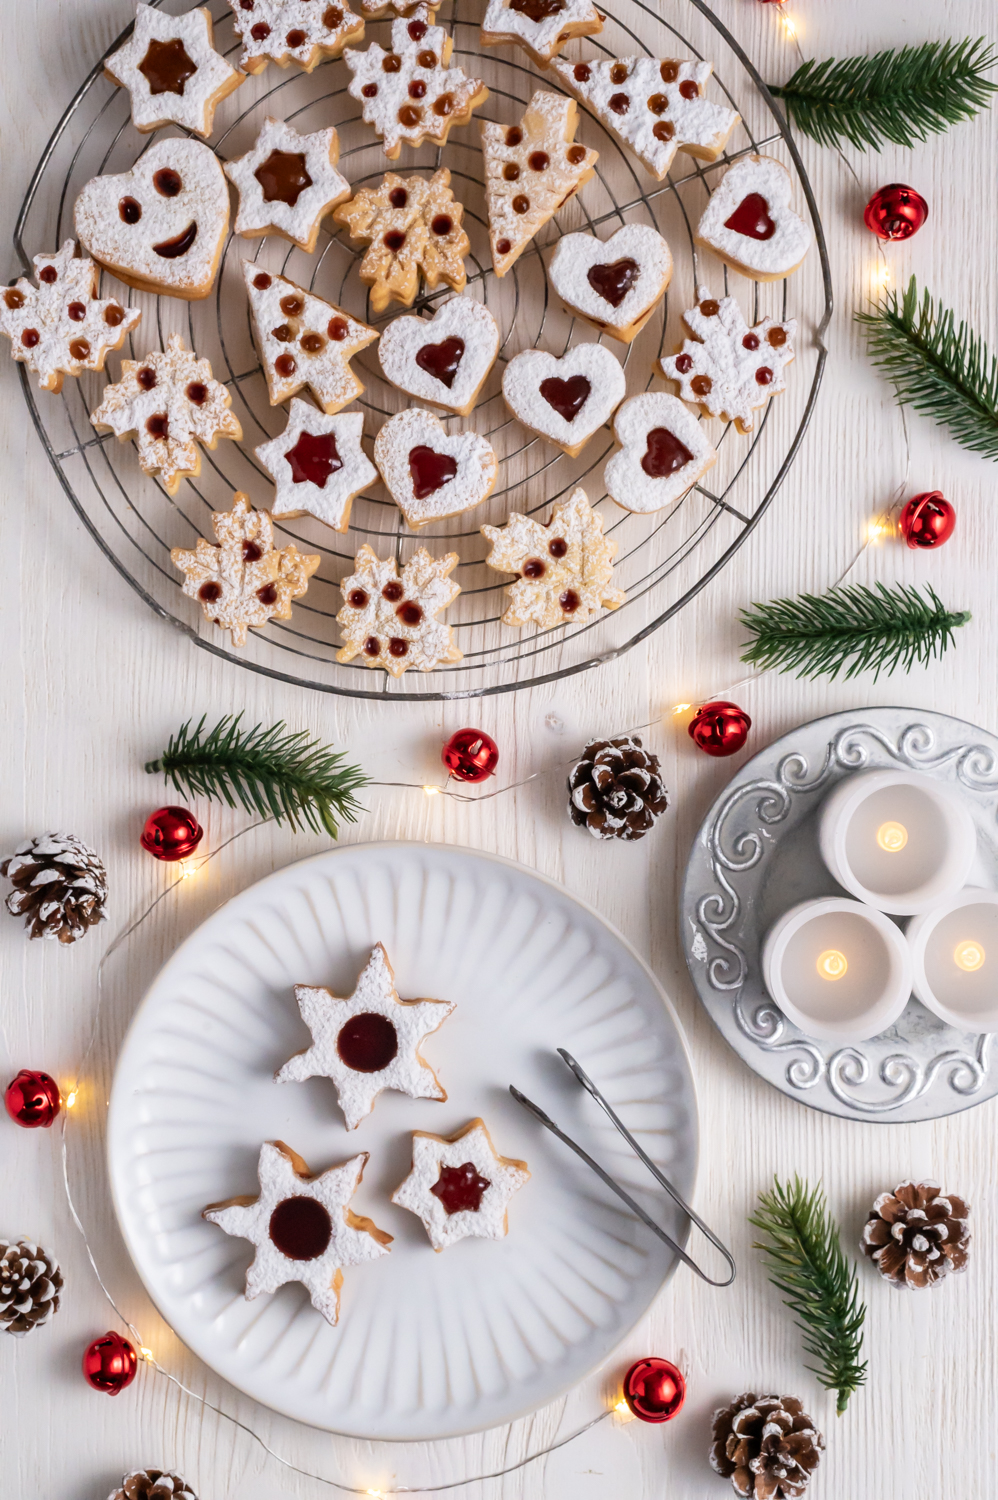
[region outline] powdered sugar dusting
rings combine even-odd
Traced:
[[[339,532],[347,529],[353,497],[377,479],[377,471],[361,447],[364,420],[363,413],[354,412],[326,415],[301,398],[293,398],[287,425],[281,435],[256,448],[256,457],[275,481],[276,492],[271,511],[273,515],[290,517],[309,513]],[[327,475],[321,485],[306,477],[297,477],[294,457],[303,436],[331,435],[339,466]]]
[[[237,234],[257,236],[273,228],[304,249],[313,251],[321,217],[337,204],[350,196],[350,185],[335,167],[339,152],[338,134],[334,127],[302,135],[289,123],[268,116],[250,153],[225,164],[225,173],[239,190],[239,206],[234,228]],[[293,204],[276,197],[267,201],[259,175],[274,153],[303,158],[303,171],[311,183],[299,191]]]
[[[346,43],[358,40],[363,36],[364,23],[343,0],[252,0],[248,7],[243,0],[226,0],[233,14],[233,26],[243,45],[240,67],[257,74],[272,59],[284,67],[291,60],[308,73],[325,57],[338,57]]]
[[[694,337],[686,340],[680,353],[660,360],[661,374],[679,384],[682,398],[701,406],[709,415],[734,421],[742,433],[750,432],[755,424],[755,412],[766,404],[770,397],[786,389],[785,368],[793,359],[797,320],[782,322],[767,317],[750,329],[737,303],[729,296],[718,301],[704,296],[698,306],[684,313],[684,321]]]
[[[455,551],[435,560],[424,547],[417,548],[400,572],[394,556],[381,560],[367,543],[357,553],[354,573],[344,578],[340,585],[345,602],[336,619],[346,643],[336,657],[342,664],[358,658],[368,667],[381,669],[398,679],[409,668],[428,672],[440,664],[461,661],[462,652],[453,644],[453,630],[436,616],[456,599],[461,587],[450,576],[460,560]]]
[[[663,295],[672,274],[672,255],[666,240],[649,225],[625,224],[605,242],[588,233],[576,233],[564,236],[559,242],[549,267],[550,279],[556,291],[569,308],[610,329],[623,329],[638,321]],[[589,282],[588,273],[594,266],[612,264],[627,258],[633,259],[639,267],[636,278],[616,308],[597,292]]]
[[[470,1236],[496,1240],[504,1238],[508,1231],[507,1212],[510,1199],[531,1177],[526,1162],[498,1155],[484,1122],[478,1117],[452,1137],[442,1137],[419,1131],[413,1131],[411,1171],[392,1196],[393,1203],[414,1213],[422,1220],[434,1250],[438,1252]],[[479,1183],[486,1182],[478,1208],[448,1212],[443,1200],[432,1191],[440,1182],[442,1169],[459,1169],[468,1163],[474,1168]]]
[[[707,439],[702,426],[677,397],[661,392],[646,392],[626,400],[616,413],[614,425],[615,438],[622,447],[611,456],[604,469],[604,481],[611,498],[628,511],[641,513],[654,512],[676,501],[691,488],[716,461],[717,453]],[[691,455],[690,460],[670,474],[659,477],[649,475],[642,462],[649,450],[648,433],[656,429],[663,429],[673,435]]]
[[[215,104],[243,82],[246,75],[231,67],[214,48],[211,18],[206,7],[196,7],[177,17],[149,5],[137,4],[133,34],[122,47],[105,59],[105,73],[130,93],[133,124],[141,131],[150,131],[170,121],[206,137],[212,133]],[[164,87],[154,93],[155,67],[177,67],[179,61],[182,88]],[[171,57],[167,63],[155,63],[155,52],[164,45],[182,48],[180,58]]]
[[[580,446],[606,423],[625,395],[626,380],[622,367],[611,351],[599,344],[590,342],[573,346],[560,358],[541,350],[525,350],[508,362],[503,378],[503,396],[512,413],[526,426],[565,448]],[[541,393],[541,382],[551,379],[567,381],[580,376],[589,381],[590,392],[572,420],[566,420]]]
[[[412,530],[434,521],[463,512],[485,501],[494,486],[498,471],[498,463],[494,450],[485,438],[474,432],[448,434],[441,421],[431,413],[416,407],[393,415],[383,426],[375,439],[374,459],[391,494]],[[427,495],[417,498],[410,460],[411,452],[418,447],[425,447],[453,459],[457,465],[456,473]]]
[[[483,45],[492,45],[496,42],[510,40],[522,44],[542,67],[556,55],[568,36],[594,35],[602,31],[603,19],[590,0],[562,0],[561,6],[553,14],[534,20],[526,12],[513,9],[509,0],[489,0],[482,26]]]
[[[494,318],[484,306],[470,297],[459,296],[450,299],[429,319],[414,316],[398,317],[388,324],[380,339],[378,353],[385,377],[403,391],[456,412],[467,410],[496,359],[499,347],[499,330]],[[465,346],[450,386],[417,363],[416,357],[423,348],[451,338],[460,338]]]
[[[617,608],[625,601],[626,593],[610,585],[618,542],[603,535],[603,518],[594,512],[583,489],[579,486],[567,500],[556,503],[546,527],[532,517],[513,512],[504,527],[485,525],[480,529],[491,547],[485,563],[495,570],[522,575],[505,589],[510,602],[502,618],[504,625],[522,626],[532,622],[542,629],[585,621],[601,607]]]
[[[746,274],[775,280],[795,270],[805,257],[813,238],[811,228],[790,207],[792,185],[789,172],[778,160],[767,156],[749,156],[737,162],[727,170],[711,197],[697,228],[696,238]],[[727,227],[726,223],[748,196],[758,194],[765,202],[774,230],[769,239],[758,239]]]

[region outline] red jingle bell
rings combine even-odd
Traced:
[[[191,812],[183,807],[170,806],[158,809],[146,820],[140,839],[142,846],[157,859],[168,862],[180,861],[193,853],[203,838],[203,829]]]
[[[445,744],[442,751],[442,762],[452,776],[464,782],[477,783],[484,781],[494,773],[499,757],[498,747],[490,736],[479,730],[467,728],[455,732]]]
[[[678,1414],[684,1404],[686,1393],[686,1382],[681,1372],[671,1361],[656,1357],[647,1357],[631,1366],[624,1378],[623,1391],[624,1400],[633,1415],[645,1422],[658,1423],[669,1421]]]
[[[45,1072],[22,1069],[5,1090],[5,1107],[10,1118],[24,1128],[49,1128],[61,1110],[62,1100],[58,1085],[52,1077]]]
[[[689,734],[699,749],[712,756],[721,757],[732,755],[743,748],[752,722],[747,714],[733,702],[715,701],[704,705],[698,709],[688,727]]]
[[[927,201],[915,190],[905,184],[895,183],[881,188],[871,197],[864,211],[864,221],[867,227],[882,240],[897,241],[905,240],[917,232],[927,220],[929,212]]]
[[[952,536],[956,522],[955,510],[939,491],[920,493],[906,503],[899,520],[899,528],[908,546],[914,549],[931,549],[942,545]]]
[[[129,1340],[111,1330],[102,1337],[93,1341],[84,1352],[82,1366],[84,1375],[89,1385],[94,1389],[113,1396],[128,1386],[135,1377],[137,1366],[136,1350]]]

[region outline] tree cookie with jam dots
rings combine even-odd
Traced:
[[[527,515],[512,513],[503,527],[485,525],[480,529],[492,548],[484,562],[494,570],[519,575],[505,590],[509,602],[501,622],[514,628],[533,623],[541,630],[571,623],[583,623],[601,608],[615,609],[625,602],[625,592],[610,585],[618,543],[603,535],[603,517],[594,512],[583,489],[579,486],[567,500],[557,502],[546,525]]]
[[[412,1132],[412,1164],[409,1174],[392,1195],[392,1202],[420,1217],[434,1250],[438,1253],[468,1236],[497,1240],[508,1234],[508,1207],[510,1199],[531,1177],[525,1161],[499,1156],[482,1118],[475,1118],[452,1136],[439,1136],[423,1131]]]
[[[527,349],[508,361],[503,376],[503,399],[513,415],[523,425],[574,458],[594,434],[607,423],[627,392],[624,371],[612,352],[600,344],[589,342],[573,346],[560,358],[538,349]]]
[[[239,205],[233,232],[247,238],[258,238],[274,232],[308,253],[314,252],[322,218],[351,195],[350,185],[336,168],[340,152],[338,134],[334,127],[302,135],[289,123],[268,116],[249,153],[226,163],[223,170],[237,188]]]
[[[279,405],[307,385],[323,411],[330,416],[361,394],[365,388],[350,366],[351,358],[379,337],[377,331],[276,273],[264,271],[258,264],[243,260],[243,272],[249,298],[254,337],[265,373],[271,405]]]
[[[129,92],[133,125],[141,132],[150,132],[173,123],[204,137],[212,135],[215,107],[245,81],[245,73],[231,67],[214,48],[212,22],[208,8],[198,7],[176,17],[149,5],[138,3],[132,36],[105,60],[104,75]]]
[[[400,17],[392,23],[391,50],[387,52],[376,42],[363,51],[346,48],[343,56],[351,75],[347,92],[361,103],[364,121],[382,137],[385,155],[392,160],[398,157],[403,143],[417,147],[425,140],[442,147],[452,126],[467,124],[473,112],[489,95],[482,80],[468,77],[459,67],[448,67],[454,41],[445,29],[432,24],[432,12],[426,4],[419,4],[410,18]]]
[[[221,165],[209,147],[195,140],[171,138],[154,141],[128,172],[91,178],[83,187],[74,205],[75,228],[80,244],[99,263],[130,287],[156,294],[163,293],[187,300],[207,298],[213,287],[229,224],[229,191]]]
[[[378,479],[378,472],[361,447],[364,419],[361,412],[341,412],[330,416],[316,410],[312,403],[297,397],[291,403],[287,425],[283,433],[254,449],[257,458],[273,479],[277,490],[270,510],[273,517],[289,518],[310,514],[338,532],[347,530],[354,497]]]
[[[429,319],[413,316],[397,317],[384,328],[377,350],[385,378],[403,392],[462,416],[469,414],[498,355],[500,337],[498,327],[489,310],[469,296],[456,296],[443,303]]]
[[[370,1153],[365,1152],[314,1176],[303,1159],[281,1140],[262,1144],[257,1165],[259,1194],[234,1197],[205,1207],[201,1216],[231,1235],[252,1242],[256,1255],[245,1275],[245,1298],[250,1301],[265,1293],[273,1293],[286,1284],[299,1281],[307,1289],[313,1307],[334,1327],[338,1320],[344,1269],[384,1256],[394,1238],[348,1206],[363,1177]]]
[[[513,44],[520,46],[540,68],[546,68],[570,39],[598,34],[603,29],[604,19],[589,0],[489,0],[481,29],[481,44],[486,47]]]
[[[233,14],[234,28],[244,47],[238,65],[247,73],[260,74],[272,60],[285,69],[292,63],[310,74],[319,62],[340,56],[344,46],[363,39],[364,21],[350,10],[346,0],[262,0],[226,0]]]
[[[460,294],[467,282],[464,258],[471,246],[462,225],[463,205],[452,195],[449,169],[440,167],[429,180],[419,176],[403,178],[390,171],[376,188],[363,188],[333,212],[335,221],[346,226],[353,241],[370,245],[361,262],[359,276],[368,287],[371,307],[376,314],[384,311],[392,300],[410,307],[418,292],[420,273],[431,291],[442,282]]]
[[[394,415],[382,427],[374,442],[374,460],[390,493],[412,530],[477,507],[492,493],[498,474],[498,461],[492,446],[477,432],[448,433],[440,419],[426,410],[410,407]]]
[[[75,242],[68,238],[56,253],[34,256],[35,287],[23,276],[0,294],[0,333],[10,339],[12,357],[37,375],[40,388],[58,394],[66,375],[77,378],[84,370],[101,371],[108,353],[119,349],[141,318],[141,310],[123,307],[117,299],[97,297],[97,267],[88,257],[75,255]]]
[[[611,498],[625,510],[645,514],[655,512],[681,499],[717,461],[717,453],[704,434],[704,427],[677,397],[661,392],[644,392],[625,401],[615,413],[614,432],[618,447],[604,468],[604,483]]]
[[[781,280],[800,267],[814,239],[810,227],[790,206],[792,187],[790,174],[780,161],[768,156],[746,156],[727,169],[709,201],[696,229],[696,242],[713,252],[728,266],[757,282]]]
[[[490,244],[496,276],[503,277],[540,229],[555,215],[593,175],[599,153],[573,141],[579,120],[575,102],[539,89],[532,97],[518,125],[506,126],[483,121],[481,131]]]
[[[793,359],[797,320],[780,322],[768,316],[750,328],[734,298],[711,299],[701,288],[699,304],[682,316],[692,337],[685,340],[679,353],[662,359],[658,367],[664,378],[677,384],[681,398],[699,406],[705,415],[733,422],[739,432],[746,435],[755,429],[757,411],[765,406],[770,397],[786,389],[785,368]]]
[[[357,553],[354,572],[340,582],[345,603],[336,618],[345,642],[337,654],[337,662],[348,663],[359,657],[364,666],[383,669],[396,679],[411,667],[423,672],[462,660],[462,652],[454,645],[452,628],[436,617],[460,594],[460,586],[450,576],[460,559],[455,551],[435,560],[423,546],[417,549],[399,572],[395,557],[380,559],[367,543]]]
[[[669,284],[674,266],[668,243],[653,227],[631,222],[621,227],[606,242],[585,231],[562,236],[549,265],[549,276],[554,289],[568,310],[624,344],[632,342],[651,316]]]

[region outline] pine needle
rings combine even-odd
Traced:
[[[354,793],[369,780],[357,766],[342,764],[345,756],[310,738],[307,731],[289,732],[282,720],[268,729],[259,724],[249,731],[240,728],[241,715],[224,717],[204,734],[205,715],[191,731],[191,720],[184,724],[161,755],[144,766],[148,774],[161,772],[183,796],[202,795],[291,826],[295,831],[305,826],[317,833],[324,829],[334,839],[338,837],[339,822],[354,822],[361,807]]]
[[[880,149],[885,142],[910,147],[985,109],[998,85],[983,76],[998,58],[984,37],[888,49],[869,56],[805,62],[784,85],[770,85],[770,93],[784,99],[789,116],[802,132],[821,144],[836,146],[847,140],[859,149]]]
[[[742,622],[752,637],[740,660],[765,669],[777,668],[783,673],[794,671],[799,678],[837,677],[843,668],[846,681],[867,670],[891,674],[900,666],[907,672],[916,661],[924,665],[953,645],[953,630],[971,620],[969,611],[949,612],[929,585],[924,596],[914,588],[899,584],[890,589],[878,582],[873,590],[862,584],[836,588],[821,596],[806,595],[754,605],[742,614]]]
[[[855,314],[856,320],[865,328],[871,360],[895,386],[896,399],[948,427],[957,442],[971,451],[998,461],[998,357],[990,355],[985,342],[962,321],[957,329],[954,312],[934,302],[927,290],[920,304],[916,279],[912,277],[900,303],[892,292],[872,312]]]
[[[818,1362],[808,1366],[824,1387],[837,1392],[837,1414],[842,1415],[852,1394],[866,1382],[867,1361],[860,1362],[866,1306],[859,1298],[857,1274],[843,1254],[838,1226],[829,1214],[822,1186],[811,1189],[796,1176],[792,1185],[775,1179],[772,1192],[759,1194],[759,1209],[748,1221],[766,1237],[752,1246],[765,1254],[770,1281],[781,1291],[802,1332],[804,1350]]]

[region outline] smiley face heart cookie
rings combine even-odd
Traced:
[[[413,531],[431,522],[467,511],[483,502],[495,486],[499,464],[491,445],[476,432],[447,433],[443,423],[434,415],[417,407],[395,414],[381,429],[374,443],[374,460],[388,489]]]
[[[229,223],[229,192],[223,171],[211,148],[194,140],[165,139],[154,142],[128,173],[95,177],[85,184],[75,203],[74,216],[77,236],[88,254],[132,288],[194,301],[210,295]]]
[[[570,349],[560,358],[541,350],[526,350],[510,360],[503,375],[503,397],[510,411],[525,426],[574,457],[597,430],[607,422],[625,395],[626,381],[622,367],[611,351],[597,343],[582,343]]]
[[[655,230],[643,224],[626,224],[604,242],[589,233],[573,233],[561,238],[549,266],[550,281],[567,309],[623,343],[630,343],[646,324],[670,282],[673,262],[667,241]]]
[[[605,466],[604,479],[610,497],[625,509],[638,513],[652,513],[680,499],[717,460],[717,453],[705,436],[702,425],[677,397],[661,392],[645,392],[624,402],[615,416],[614,431],[619,447]]]
[[[730,167],[713,193],[699,223],[695,236],[698,243],[713,251],[728,266],[759,282],[781,280],[800,266],[812,242],[812,231],[790,206],[792,185],[789,173],[778,160],[765,156],[747,156]]]
[[[450,298],[429,320],[414,316],[396,318],[384,330],[377,350],[385,377],[400,390],[463,416],[470,412],[499,352],[499,330],[493,317],[483,305],[467,296]]]

